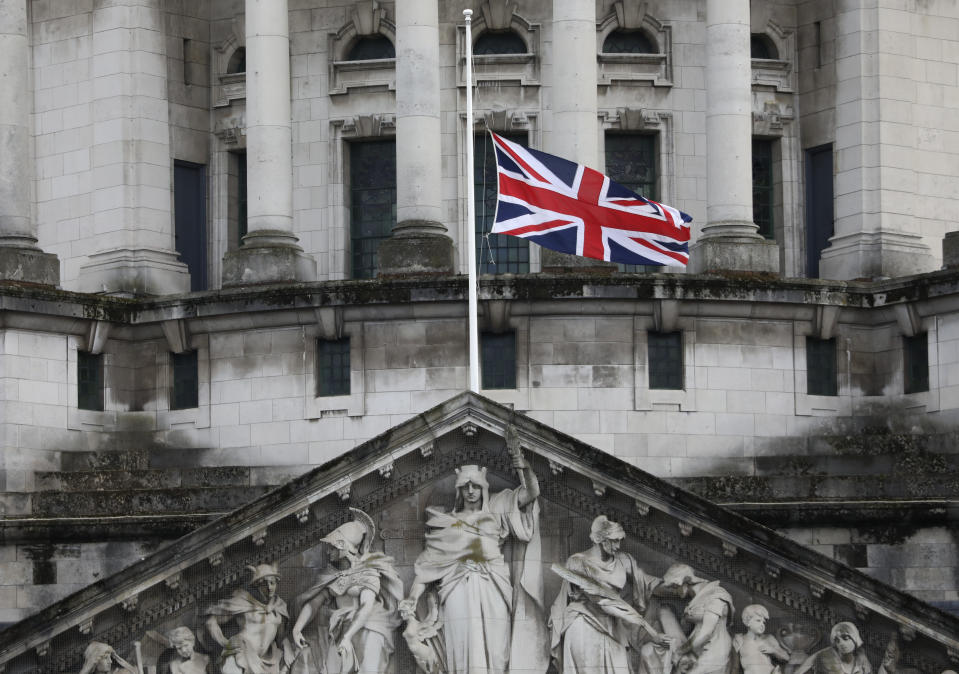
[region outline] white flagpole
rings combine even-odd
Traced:
[[[470,391],[479,394],[480,382],[478,316],[478,286],[475,231],[474,140],[473,136],[472,85],[472,70],[471,9],[465,9],[463,13],[465,21],[466,66],[465,72],[466,86],[466,173],[467,195],[467,228],[466,245],[468,249],[468,263],[469,369]]]

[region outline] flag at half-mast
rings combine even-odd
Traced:
[[[596,171],[580,164],[511,142],[492,133],[498,173],[498,195],[495,219],[491,232],[522,237],[555,251],[618,263],[648,265],[685,266],[688,262],[691,217],[676,209],[645,198]]]

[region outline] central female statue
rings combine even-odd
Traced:
[[[510,453],[521,482],[520,487],[491,494],[485,468],[467,464],[456,471],[456,497],[452,513],[429,508],[425,546],[415,563],[415,577],[408,597],[399,608],[402,614],[411,615],[427,587],[435,588],[438,595],[446,663],[449,674],[504,674],[507,670],[544,673],[548,664],[548,641],[543,603],[543,580],[540,565],[540,540],[538,528],[538,479],[515,446]],[[512,538],[512,573],[502,546]]]

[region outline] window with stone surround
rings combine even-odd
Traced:
[[[104,411],[104,396],[103,355],[77,350],[77,393],[78,397],[77,404],[78,409],[100,411]]]
[[[247,217],[248,198],[247,187],[247,155],[245,150],[232,153],[231,168],[236,171],[231,170],[231,181],[235,180],[235,189],[231,189],[230,194],[235,195],[230,210],[231,214],[235,214],[236,224],[236,247],[242,246],[243,238],[248,232]]]
[[[822,339],[806,336],[807,395],[832,396],[838,396],[837,359],[837,344],[835,338],[827,339]]]
[[[652,332],[647,333],[649,384],[649,389],[681,390],[684,388],[684,373],[682,333],[677,331],[668,333]]]
[[[376,276],[377,266],[377,251],[380,243],[390,236],[396,220],[396,167],[395,140],[389,139],[372,141],[350,142],[349,147],[351,262],[351,274],[354,279],[372,278]]]
[[[321,339],[317,340],[316,362],[317,372],[317,396],[323,397],[349,395],[351,379],[350,352],[350,338],[331,340]]]
[[[772,39],[768,36],[762,33],[753,33],[750,40],[751,54],[751,59],[774,60],[779,58],[776,46]]]
[[[345,60],[350,61],[362,61],[384,59],[391,59],[395,58],[395,47],[392,41],[387,37],[383,35],[374,35],[370,36],[361,36],[353,43],[348,52]]]
[[[903,336],[904,356],[904,393],[909,394],[929,391],[929,374],[928,333],[922,333],[912,336]]]
[[[480,335],[480,351],[482,380],[481,384],[483,389],[516,389],[516,341],[515,332],[506,332],[497,334],[485,332]]]
[[[489,233],[495,218],[497,194],[497,176],[495,156],[492,141],[488,132],[474,137],[475,232],[476,238],[478,271],[482,274],[526,273],[530,272],[530,253],[528,241],[519,237]],[[528,136],[524,133],[499,133],[506,139],[526,146]]]
[[[654,54],[658,51],[652,40],[641,30],[632,30],[618,29],[610,33],[603,41],[602,52],[609,54]]]
[[[605,170],[610,179],[645,197],[658,201],[657,139],[655,134],[640,133],[606,132],[605,137]],[[625,272],[641,272],[659,270],[658,266],[627,264],[618,264],[618,270]]]
[[[831,144],[805,150],[806,223],[806,275],[810,278],[818,278],[820,257],[823,250],[827,247],[834,232],[834,182],[833,149]]]
[[[171,391],[170,410],[198,408],[199,390],[198,355],[197,351],[189,351],[182,353],[171,353],[172,384]]]
[[[181,161],[174,161],[174,210],[175,248],[183,262],[189,270],[191,282],[190,291],[206,290],[209,286],[208,281],[207,219],[206,190],[206,169],[204,165]]]
[[[503,31],[485,31],[477,39],[472,50],[474,55],[520,54],[527,54],[527,47],[524,41],[516,32],[509,30]]]
[[[767,239],[775,240],[775,197],[774,146],[775,140],[766,138],[752,138],[752,161],[753,219],[758,228],[758,233]]]

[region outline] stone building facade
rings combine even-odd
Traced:
[[[947,234],[959,215],[959,11],[952,1],[489,0],[474,6],[475,120],[465,119],[463,2],[292,0],[75,0],[0,0],[0,251],[3,420],[0,623],[13,623],[140,558],[181,534],[453,397],[467,387],[465,246],[479,245],[486,381],[482,394],[658,476],[701,493],[924,600],[952,609],[959,600],[955,532],[957,412],[959,408],[959,285]],[[694,216],[691,274],[585,265],[535,247],[478,236],[464,209],[467,180],[476,180],[480,218],[489,223],[484,132],[489,129],[595,167]],[[465,166],[467,124],[476,131],[477,167]]]

